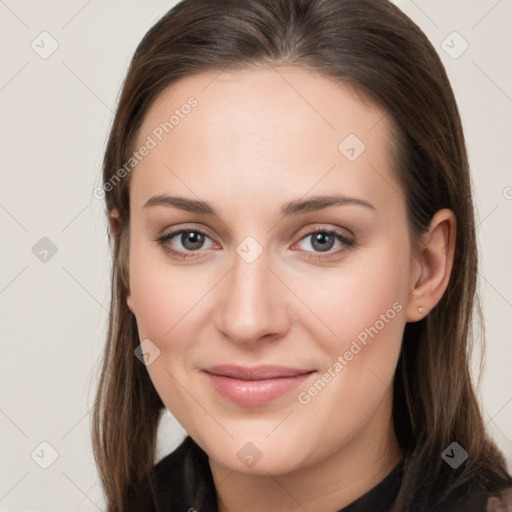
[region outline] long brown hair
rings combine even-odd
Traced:
[[[129,173],[118,173],[133,153],[135,139],[143,118],[161,91],[181,78],[200,72],[245,69],[254,64],[293,65],[307,68],[348,85],[385,110],[393,121],[397,177],[406,199],[412,247],[438,209],[453,209],[458,224],[453,268],[448,287],[440,302],[422,321],[406,325],[394,383],[393,419],[397,437],[406,457],[403,482],[394,510],[421,512],[420,498],[440,488],[449,492],[475,477],[486,489],[497,490],[512,483],[500,451],[486,433],[468,367],[474,342],[473,319],[481,320],[481,311],[476,292],[477,256],[474,213],[466,147],[457,105],[442,62],[424,33],[392,3],[383,0],[184,0],[175,6],[149,30],[135,51],[124,83],[105,152],[103,167],[103,185],[107,211],[119,210],[120,228],[113,245],[112,291],[107,338],[92,421],[92,436],[94,453],[110,512],[129,511],[129,491],[137,482],[147,477],[154,465],[157,430],[164,405],[151,383],[146,367],[133,355],[139,341],[136,320],[126,305],[129,277],[127,273],[129,238]],[[454,471],[441,459],[441,453],[454,441],[467,451],[468,459]]]

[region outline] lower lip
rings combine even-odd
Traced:
[[[257,380],[245,380],[222,376],[204,372],[208,378],[213,388],[220,394],[226,398],[240,405],[256,406],[266,403],[296,388],[315,372],[289,377],[285,377]]]

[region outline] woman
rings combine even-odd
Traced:
[[[473,311],[479,312],[475,290],[477,259],[474,216],[466,150],[457,106],[442,63],[425,35],[393,4],[379,0],[184,0],[168,12],[145,36],[136,51],[124,84],[104,158],[103,185],[114,251],[108,339],[94,413],[93,444],[110,512],[134,510],[204,510],[413,511],[512,510],[512,482],[502,455],[486,434],[468,367]],[[157,427],[166,407],[189,434],[181,446],[154,467]]]

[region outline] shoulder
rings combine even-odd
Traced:
[[[160,507],[165,507],[172,504],[178,507],[185,506],[187,500],[186,495],[187,489],[190,485],[190,460],[193,455],[193,441],[188,435],[183,442],[172,452],[159,461],[153,468],[151,472],[151,476],[155,485],[155,496],[151,491],[149,483],[147,479],[140,482],[134,488],[131,493],[131,499],[134,509],[140,512],[155,512],[155,499]]]
[[[163,479],[168,477],[182,469],[185,462],[190,456],[193,448],[193,441],[190,436],[187,435],[180,445],[176,447],[174,451],[161,459],[154,467],[153,471],[157,479]]]
[[[512,512],[512,486],[499,493],[488,496],[486,506],[485,512]]]
[[[491,492],[484,490],[477,485],[468,485],[453,494],[448,498],[438,503],[433,512],[512,512],[512,487],[508,487],[499,492]]]

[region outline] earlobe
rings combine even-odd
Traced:
[[[127,298],[127,305],[132,314],[134,313],[133,300],[131,295],[128,295]]]
[[[421,270],[420,277],[416,279],[410,294],[406,312],[406,321],[411,322],[418,321],[425,317],[436,305],[443,295],[448,285],[452,268],[455,249],[456,229],[456,220],[453,211],[448,209],[441,209],[433,216],[429,229],[421,243],[417,260]]]

